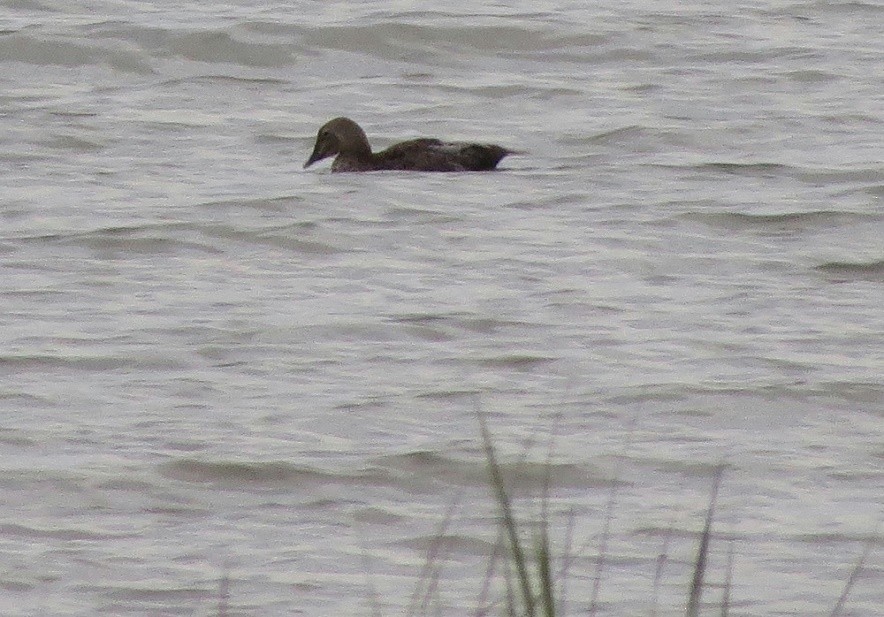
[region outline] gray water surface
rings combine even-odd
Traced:
[[[515,492],[538,496],[552,440],[550,517],[557,550],[572,553],[566,614],[586,614],[607,510],[613,511],[600,596],[600,615],[680,615],[716,465],[728,464],[718,505],[706,600],[719,599],[729,544],[734,547],[733,615],[828,615],[865,546],[873,544],[842,615],[879,616],[884,602],[880,520],[884,514],[884,8],[872,2],[353,3],[0,1],[0,375],[0,613],[8,616],[217,615],[221,577],[229,577],[228,615],[369,615],[372,609],[364,556],[368,554],[382,614],[403,614],[443,519],[451,518],[438,603],[442,615],[473,614],[496,532],[475,411],[485,410]],[[360,122],[376,148],[419,135],[497,143],[522,151],[488,174],[330,174],[326,163],[302,171],[319,125],[340,114]],[[653,580],[661,552],[667,556],[658,592]]]

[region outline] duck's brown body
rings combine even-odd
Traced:
[[[514,152],[500,146],[469,143],[447,143],[431,138],[423,138],[402,142],[373,154],[364,131],[352,120],[341,117],[330,121],[320,128],[313,152],[305,164],[305,168],[322,159],[337,155],[332,165],[332,172],[356,172],[390,170],[437,172],[492,171],[503,157]]]

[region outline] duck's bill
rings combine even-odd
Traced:
[[[321,154],[318,150],[319,149],[315,149],[311,155],[305,163],[303,167],[305,169],[322,158],[323,158]]]

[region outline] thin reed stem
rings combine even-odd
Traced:
[[[870,539],[865,545],[864,549],[855,565],[835,606],[830,614],[830,617],[837,617],[840,613],[858,576],[862,569],[867,558],[871,552],[874,543],[874,539]],[[877,530],[875,536],[877,538]]]
[[[518,535],[517,525],[513,514],[509,496],[506,490],[501,470],[497,460],[495,450],[492,442],[483,411],[477,407],[480,430],[486,457],[492,488],[502,516],[505,531],[508,538],[514,567],[515,567],[526,615],[532,617],[535,613],[535,603],[534,594],[527,568],[527,560]]]
[[[718,492],[725,466],[721,465],[717,468],[714,476],[713,487],[708,507],[703,531],[694,570],[686,613],[687,617],[698,617],[705,572],[707,566],[708,552],[711,536],[711,529]]]

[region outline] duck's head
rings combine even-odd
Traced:
[[[313,151],[303,168],[306,168],[318,161],[337,154],[344,154],[356,156],[371,156],[371,150],[366,135],[358,124],[346,117],[339,117],[328,122],[319,129]]]

